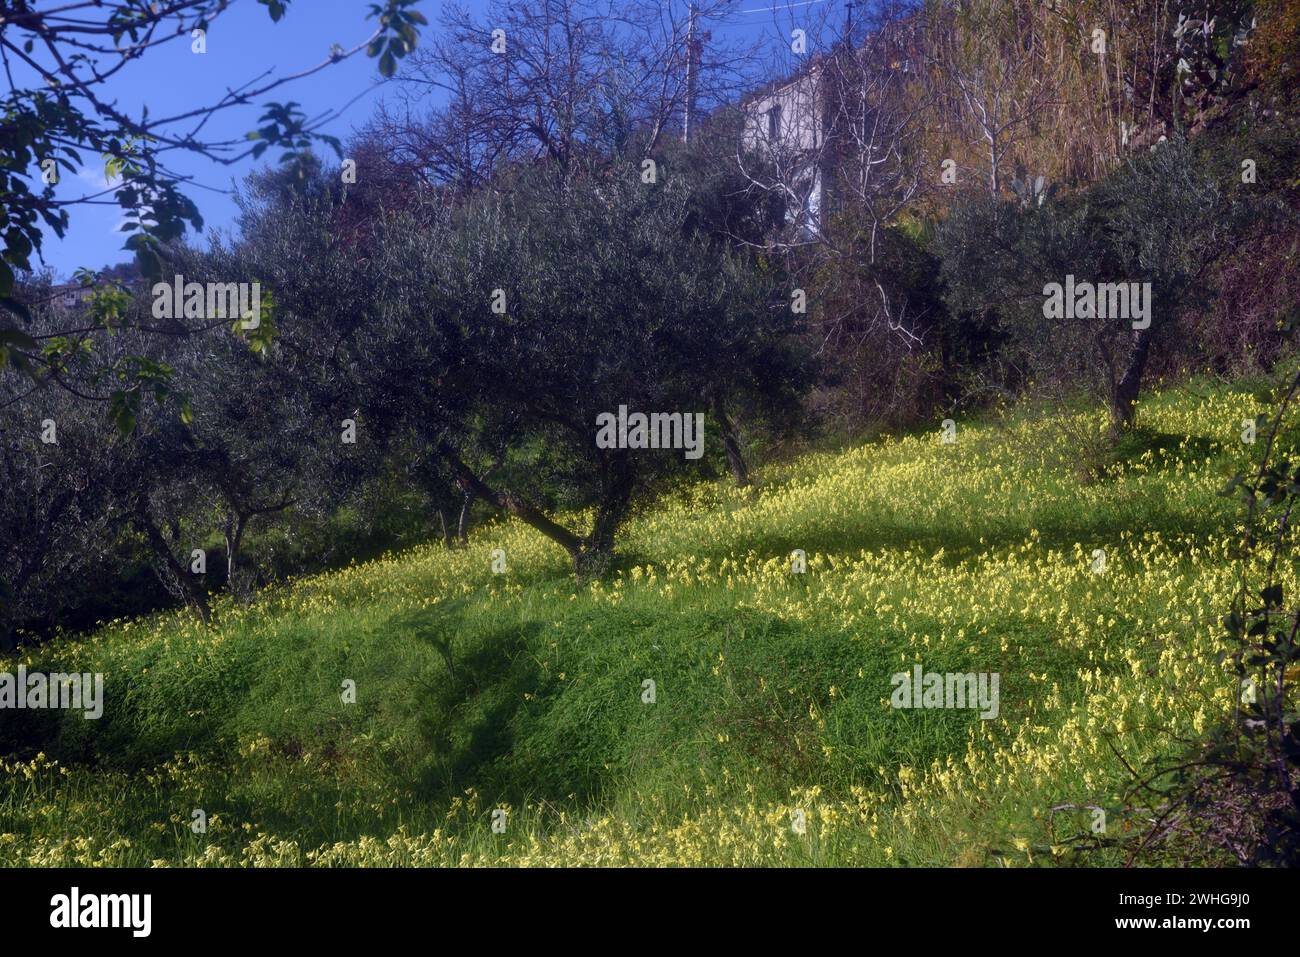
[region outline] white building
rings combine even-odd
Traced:
[[[755,182],[779,195],[785,210],[786,222],[802,235],[816,234],[820,229],[828,177],[825,158],[830,117],[823,82],[823,65],[819,60],[791,77],[780,80],[745,97],[741,104],[744,120],[742,148],[753,168],[745,171]]]

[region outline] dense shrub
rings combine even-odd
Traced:
[[[1275,222],[1282,209],[1273,196],[1255,196],[1234,187],[1220,168],[1190,142],[1180,137],[1137,155],[1093,188],[1058,199],[1044,197],[1041,202],[999,202],[977,195],[957,204],[939,232],[937,247],[950,308],[965,321],[991,321],[1006,337],[997,357],[1008,384],[1026,374],[1041,388],[1064,390],[1087,388],[1108,400],[1117,427],[1131,425],[1134,405],[1149,363],[1169,365],[1196,353],[1199,345],[1188,337],[1188,318],[1211,315],[1218,291],[1212,281],[1217,268],[1221,278],[1229,278],[1263,223]],[[1045,309],[1049,283],[1064,286],[1071,275],[1076,283],[1149,283],[1149,327],[1141,328],[1137,315],[1111,316],[1080,315],[1049,318]]]

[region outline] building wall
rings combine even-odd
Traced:
[[[66,283],[51,287],[51,303],[58,307],[69,310],[78,308],[92,296],[93,289],[83,287],[76,283]]]
[[[820,158],[825,133],[820,71],[813,68],[784,85],[749,98],[743,105],[744,123],[742,146],[746,151],[772,161],[782,182],[793,190],[799,198],[796,204],[787,199],[787,222],[799,224],[802,231],[817,230],[822,206],[823,180]]]
[[[821,147],[821,128],[819,78],[816,72],[810,72],[781,87],[748,100],[745,105],[745,147],[755,151],[774,145],[785,151],[812,151]],[[769,118],[773,107],[780,109],[780,120],[776,144],[771,140]]]

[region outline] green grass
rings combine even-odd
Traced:
[[[1048,863],[1089,818],[1049,810],[1060,803],[1109,806],[1119,828],[1120,752],[1134,765],[1171,750],[1171,734],[1194,733],[1227,711],[1233,683],[1217,662],[1218,620],[1228,605],[1235,572],[1224,556],[1237,518],[1234,503],[1216,496],[1226,474],[1255,454],[1238,439],[1241,418],[1262,411],[1249,393],[1209,386],[1152,396],[1141,405],[1142,429],[1093,480],[1080,476],[1078,439],[1104,424],[1096,410],[959,423],[957,445],[940,445],[937,431],[771,466],[757,495],[701,484],[643,509],[624,532],[621,568],[607,581],[575,586],[560,550],[515,522],[481,529],[463,551],[428,546],[276,587],[246,609],[219,605],[220,623],[207,631],[181,613],[107,625],[0,662],[0,669],[104,672],[107,698],[101,721],[55,712],[5,712],[0,727],[0,864],[762,864],[967,865]],[[983,722],[970,710],[892,710],[890,677],[919,661],[927,671],[998,672],[1000,718]],[[506,549],[507,574],[491,574],[489,552]],[[789,573],[791,550],[807,552],[807,573]],[[507,808],[505,833],[493,833],[492,812]],[[189,827],[195,808],[208,815],[205,834]],[[356,704],[341,700],[344,681],[356,682]],[[1092,571],[1096,548],[1106,550],[1106,572]],[[642,702],[645,680],[655,681],[656,702]]]

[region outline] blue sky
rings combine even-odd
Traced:
[[[369,35],[375,22],[366,19],[371,0],[295,0],[280,23],[272,23],[263,5],[247,0],[237,3],[212,22],[203,55],[192,52],[188,40],[172,41],[125,68],[107,84],[106,98],[134,117],[146,106],[151,116],[165,116],[216,101],[230,88],[239,87],[269,71],[276,75],[298,72],[325,59],[334,43],[349,49]],[[202,132],[205,140],[240,138],[257,125],[261,104],[269,100],[298,102],[308,117],[350,106],[321,129],[344,140],[364,124],[382,98],[396,95],[396,83],[382,81],[375,61],[361,54],[260,97],[254,105],[233,108],[214,116]],[[67,279],[77,267],[99,268],[132,258],[121,246],[125,236],[117,231],[122,211],[114,204],[71,206],[69,230],[62,240],[47,230],[41,255],[59,278]],[[270,150],[259,160],[224,166],[202,157],[175,150],[166,156],[170,169],[197,178],[184,192],[197,204],[204,219],[204,232],[229,229],[237,211],[229,191],[257,166],[274,161],[278,151]],[[791,0],[740,0],[731,25],[711,24],[715,36],[724,31],[755,39],[758,33],[779,34],[778,22],[799,16],[808,6],[842,5],[841,0],[808,0],[773,14],[766,9]],[[102,192],[106,186],[103,167],[85,154],[88,166],[75,177],[65,174],[56,192],[61,200]],[[422,43],[437,27],[442,0],[425,0],[418,7],[431,22],[422,34]],[[486,0],[461,0],[475,14],[486,6]]]
[[[270,70],[277,75],[298,72],[326,58],[333,43],[349,49],[371,34],[375,21],[366,19],[370,0],[296,0],[280,23],[272,23],[265,7],[250,1],[235,4],[213,22],[206,39],[206,54],[192,53],[189,42],[181,39],[160,47],[124,69],[107,86],[107,97],[136,118],[145,105],[153,117],[167,115],[217,101],[229,88],[240,86]],[[251,106],[236,107],[216,115],[202,132],[206,139],[238,138],[256,127],[262,102],[295,100],[309,118],[356,100],[339,116],[321,129],[346,141],[352,131],[363,125],[383,96],[392,94],[392,84],[382,82],[375,62],[362,54],[271,92]],[[63,240],[46,231],[43,258],[64,279],[80,266],[100,267],[132,258],[121,246],[125,236],[116,231],[122,211],[115,205],[77,205],[70,209],[71,224]],[[256,162],[249,159],[228,167],[182,151],[169,152],[167,162],[174,171],[195,176],[197,184],[184,191],[201,209],[205,233],[213,227],[228,228],[237,211],[230,196],[212,190],[229,190],[250,171],[279,155],[272,149]],[[83,152],[87,165],[75,178],[65,174],[57,190],[61,200],[88,195],[105,189],[104,170]],[[440,3],[426,2],[420,6],[432,22]],[[482,0],[470,0],[470,9],[482,6]]]

